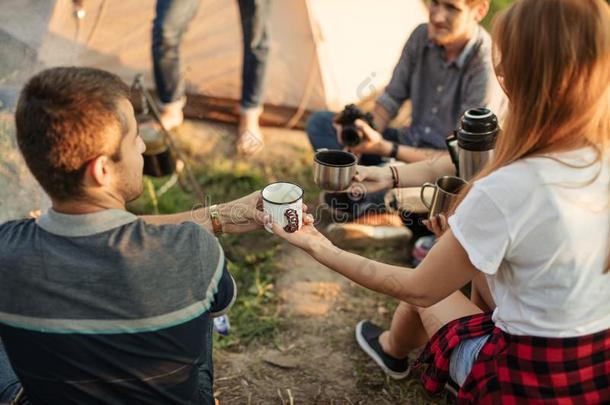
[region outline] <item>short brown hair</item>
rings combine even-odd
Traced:
[[[31,172],[48,194],[53,198],[60,200],[80,197],[82,193],[82,181],[87,162],[100,155],[106,154],[116,161],[120,160],[120,142],[122,137],[117,140],[106,137],[108,127],[118,125],[123,135],[127,132],[127,120],[118,110],[118,101],[122,98],[129,99],[130,89],[117,75],[99,69],[80,67],[58,67],[42,71],[30,79],[21,92],[15,116],[18,146]]]

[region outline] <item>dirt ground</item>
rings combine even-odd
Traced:
[[[222,404],[370,404],[448,403],[445,395],[430,398],[421,387],[417,374],[399,382],[390,379],[359,349],[354,337],[354,327],[360,319],[369,319],[388,327],[396,301],[364,289],[326,268],[301,251],[283,243],[277,257],[280,274],[275,288],[281,299],[278,317],[282,318],[282,331],[274,341],[255,345],[239,352],[215,348],[216,395]],[[203,159],[219,154],[233,155],[233,127],[219,124],[189,122],[180,130],[182,144]],[[252,159],[260,161],[298,159],[308,156],[309,146],[304,132],[274,128],[264,128],[266,147]],[[382,261],[406,264],[407,247],[384,250],[380,249],[358,252]]]

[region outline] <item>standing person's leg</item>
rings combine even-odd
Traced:
[[[14,372],[4,348],[2,341],[0,339],[0,403],[13,401],[21,388],[21,384]]]
[[[153,22],[152,41],[153,72],[158,95],[162,105],[162,121],[168,130],[181,124],[183,119],[182,111],[185,101],[184,93],[185,89],[184,80],[181,69],[180,50],[181,41],[188,25],[195,15],[199,4],[199,0],[157,0],[156,7],[156,14]]]
[[[238,151],[245,154],[254,153],[262,147],[264,141],[259,125],[259,119],[262,112],[262,96],[266,75],[269,50],[268,18],[270,10],[270,0],[238,0],[241,21],[243,48],[242,81],[242,87],[240,109],[240,122],[238,130]]]
[[[270,11],[270,0],[238,0],[241,20],[243,47],[242,83],[241,102],[241,108],[245,110],[258,108],[261,104],[266,76],[269,47],[268,18]]]

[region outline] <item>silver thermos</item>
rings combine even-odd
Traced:
[[[461,118],[457,128],[452,136],[448,137],[446,142],[453,162],[457,170],[458,176],[467,181],[472,178],[492,159],[497,135],[499,131],[498,121],[496,115],[490,110],[486,108],[474,108],[466,111]]]

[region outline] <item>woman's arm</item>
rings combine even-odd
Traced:
[[[428,159],[414,163],[396,166],[398,170],[399,178],[398,188],[413,187],[418,187],[427,182],[432,182],[441,176],[456,174],[455,167],[447,154],[441,155],[431,155]],[[392,173],[389,167],[358,166],[356,174],[352,183],[351,188],[355,190],[362,190],[362,186],[369,192],[373,192],[393,187],[393,182]]]
[[[377,262],[340,249],[335,246],[323,236],[311,225],[306,226],[296,233],[290,234],[285,233],[279,226],[274,226],[274,232],[292,244],[303,249],[318,261],[362,286],[412,304],[423,307],[431,306],[453,293],[474,278],[479,272],[471,263],[466,253],[449,229],[437,242],[421,264],[415,269],[406,268]]]

